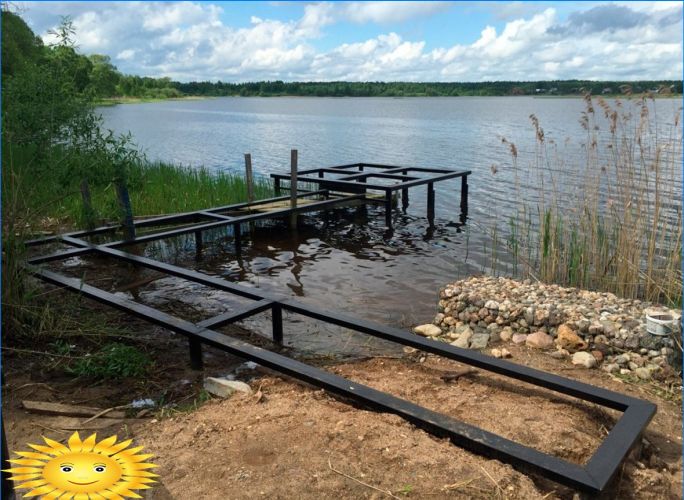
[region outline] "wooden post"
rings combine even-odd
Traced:
[[[83,203],[83,221],[87,230],[91,230],[95,228],[95,212],[92,205],[91,193],[90,193],[88,181],[84,178],[81,182],[80,187]]]
[[[462,215],[467,215],[468,211],[468,187],[467,176],[463,175],[461,178],[461,194],[460,207]]]
[[[251,204],[254,200],[254,193],[253,182],[252,165],[251,154],[248,153],[244,155],[245,161],[245,176],[247,191],[247,201]]]
[[[124,233],[125,239],[135,239],[135,229],[133,215],[128,191],[124,179],[118,179],[116,183],[117,197],[122,214],[122,218],[121,222],[124,229]]]
[[[434,187],[433,183],[427,183],[427,216],[431,227],[434,224],[435,210],[434,211],[435,197]]]
[[[298,154],[298,150],[292,148],[291,153],[291,169],[290,178],[291,182],[290,189],[290,208],[294,210],[297,206],[297,196],[298,192],[297,187]],[[290,217],[290,225],[294,230],[297,226],[297,213],[292,213]]]

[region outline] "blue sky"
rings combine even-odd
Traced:
[[[200,80],[246,81],[267,79],[298,80],[357,80],[458,81],[566,79],[679,79],[682,75],[682,3],[676,2],[404,2],[28,2],[16,4],[29,25],[49,43],[48,31],[57,25],[61,16],[72,16],[77,32],[77,44],[83,53],[106,53],[123,72],[149,76],[166,76],[183,81]]]

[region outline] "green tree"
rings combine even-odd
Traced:
[[[44,46],[41,39],[35,35],[21,17],[4,9],[1,14],[2,30],[2,77],[10,76],[15,74],[23,69],[28,65],[33,65],[37,64],[44,53]]]
[[[116,67],[112,64],[109,56],[104,55],[94,54],[89,57],[89,60],[92,65],[92,70],[90,73],[90,87],[96,97],[110,97],[116,95],[117,91],[117,86],[120,80],[121,76]]]

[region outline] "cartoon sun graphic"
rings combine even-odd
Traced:
[[[148,471],[158,465],[145,462],[152,454],[138,454],[142,447],[127,448],[133,441],[128,440],[117,443],[117,436],[111,436],[97,443],[95,433],[83,441],[77,431],[68,439],[68,447],[47,437],[42,437],[48,446],[29,444],[35,451],[14,452],[22,458],[7,460],[17,466],[5,471],[12,473],[17,489],[31,489],[23,496],[29,498],[39,496],[43,499],[53,500],[58,498],[80,500],[138,498],[143,498],[131,490],[138,489],[148,489],[158,475]]]

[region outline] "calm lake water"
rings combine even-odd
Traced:
[[[585,105],[583,99],[565,98],[488,97],[480,98],[229,98],[122,105],[100,109],[106,126],[120,133],[129,132],[150,159],[204,167],[217,171],[243,171],[243,153],[251,153],[255,170],[259,175],[289,171],[290,149],[298,149],[300,169],[363,162],[470,170],[469,218],[465,227],[459,227],[459,179],[436,184],[436,228],[431,232],[425,219],[425,188],[412,189],[408,213],[396,212],[393,232],[385,230],[383,211],[368,207],[366,213],[353,208],[334,211],[327,218],[307,216],[299,233],[293,235],[279,222],[258,228],[245,241],[242,260],[236,260],[227,241],[218,243],[196,267],[238,281],[387,324],[404,327],[431,320],[435,313],[438,289],[450,281],[478,272],[513,273],[512,260],[501,247],[494,262],[490,256],[491,242],[482,228],[491,226],[491,216],[505,214],[515,209],[510,148],[501,138],[516,144],[519,168],[523,171],[535,161],[535,130],[529,118],[532,113],[538,118],[548,140],[555,142],[564,161],[563,168],[572,173],[578,163],[584,161],[587,133],[579,124]],[[368,352],[379,345],[315,323],[291,323],[285,338],[296,347],[306,350],[332,349],[338,352]],[[682,101],[662,98],[654,103],[659,131],[665,137],[670,130]],[[189,302],[197,300],[187,293],[187,284],[171,278],[153,283],[146,292],[151,298],[170,294]],[[521,187],[524,197],[533,202],[540,194],[535,182],[523,178]],[[222,295],[212,303],[205,295],[201,305],[217,311],[229,307]],[[245,324],[269,332],[267,318],[258,318]],[[569,196],[582,185],[571,174],[565,190]],[[178,258],[193,266],[190,241]],[[622,105],[639,117],[639,109],[630,101]],[[672,203],[681,205],[681,178],[677,179],[679,198]]]

